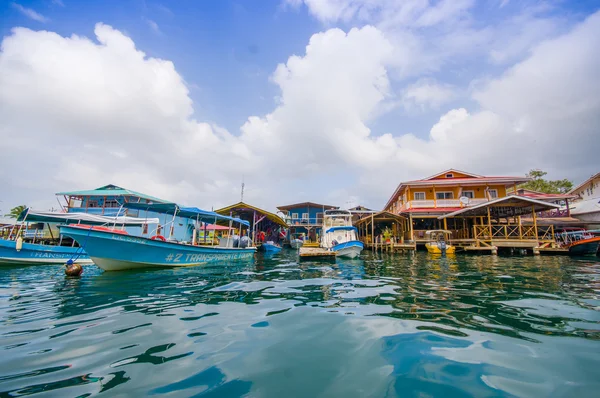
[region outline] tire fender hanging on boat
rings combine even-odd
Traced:
[[[156,235],[152,237],[149,239],[154,240],[159,240],[165,242],[166,242],[166,238],[164,236],[160,235]]]

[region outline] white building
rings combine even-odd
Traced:
[[[600,173],[597,173],[573,189],[569,193],[578,196],[573,201],[571,205],[571,215],[574,217],[586,222],[595,223],[600,224]]]

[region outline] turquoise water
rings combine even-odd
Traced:
[[[268,258],[230,266],[105,273],[91,265],[80,279],[66,278],[60,265],[0,269],[0,397],[27,396],[84,397],[88,396],[251,397],[500,397],[519,396],[596,397],[600,388],[600,263],[597,258],[458,256],[454,258],[434,258],[423,252],[415,255],[365,254],[361,259],[339,261],[334,264],[296,262],[296,253],[290,250]]]

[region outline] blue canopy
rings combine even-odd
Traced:
[[[326,230],[326,233],[342,230],[346,230],[347,231],[352,230],[357,231],[357,229],[355,227],[351,226],[335,226],[337,227],[332,227]]]
[[[195,207],[184,207],[174,203],[140,203],[131,202],[123,204],[123,208],[142,210],[163,214],[175,214],[176,216],[200,221],[213,223],[217,222],[232,222],[241,224],[249,227],[249,222],[244,220],[223,215],[210,211],[203,210]]]

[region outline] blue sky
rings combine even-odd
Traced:
[[[152,194],[208,207],[228,204],[236,199],[243,174],[250,199],[266,207],[288,202],[308,200],[339,204],[356,201],[379,208],[401,180],[420,178],[448,168],[461,168],[479,174],[522,175],[534,167],[547,170],[551,178],[570,178],[578,182],[593,174],[599,106],[592,93],[598,79],[598,58],[584,48],[595,48],[598,1],[353,0],[201,1],[114,1],[24,0],[0,2],[3,51],[0,55],[0,83],[8,88],[2,100],[7,121],[0,131],[6,145],[0,181],[7,188],[4,203],[35,202],[55,191],[115,183]],[[28,178],[17,179],[7,171],[16,160],[10,157],[11,148],[19,148],[26,141],[38,162],[20,172]],[[70,167],[59,154],[67,152],[79,168]],[[38,168],[48,171],[51,177],[39,179]],[[135,59],[135,50],[146,53],[144,60]],[[571,145],[560,144],[569,135]],[[136,48],[125,46],[129,37]],[[54,156],[46,156],[50,144]],[[72,117],[60,116],[68,109]]]

